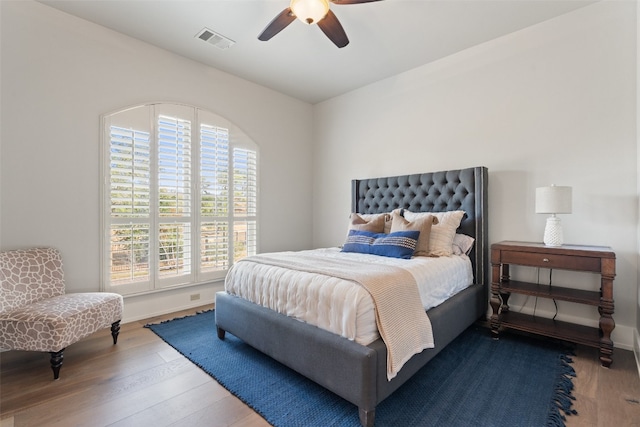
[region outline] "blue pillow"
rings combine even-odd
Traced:
[[[412,257],[415,250],[420,232],[418,231],[400,231],[388,234],[382,233],[375,233],[367,231],[354,230],[350,230],[346,241],[341,251],[344,252],[353,252],[408,259]]]

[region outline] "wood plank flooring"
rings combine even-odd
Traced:
[[[261,427],[270,426],[267,422],[223,388],[209,376],[182,356],[143,325],[190,314],[209,307],[202,307],[123,325],[117,345],[113,347],[109,331],[105,330],[69,347],[66,352],[59,381],[53,381],[48,354],[12,351],[0,353],[0,427],[63,426],[154,426],[208,426]],[[574,405],[580,415],[567,418],[567,427],[602,426],[640,426],[640,380],[632,352],[616,349],[614,353],[614,362],[610,370],[598,366],[596,349],[579,346],[573,363],[578,377],[574,380],[576,401]]]

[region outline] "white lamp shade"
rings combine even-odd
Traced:
[[[552,185],[552,186],[536,188],[536,202],[535,207],[536,213],[547,214],[568,214],[572,212],[572,188],[568,186],[558,186]]]
[[[316,23],[326,16],[329,9],[328,0],[291,0],[290,7],[294,15],[303,22],[310,25]]]

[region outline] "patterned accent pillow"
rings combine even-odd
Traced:
[[[366,231],[350,230],[348,237],[341,251],[344,252],[353,252],[408,259],[412,257],[417,244],[420,232],[418,231],[401,231],[387,234],[383,233],[374,233]]]

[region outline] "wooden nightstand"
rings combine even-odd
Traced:
[[[572,245],[565,245],[558,247],[550,247],[540,243],[505,241],[491,245],[492,282],[491,287],[491,305],[493,313],[491,317],[492,335],[497,338],[501,327],[510,328],[560,339],[599,348],[601,364],[607,368],[612,364],[613,343],[609,337],[615,326],[614,318],[613,282],[615,275],[615,253],[608,247]],[[599,328],[590,327],[509,311],[508,300],[511,293],[530,295],[539,297],[589,305],[597,307],[600,315]],[[509,265],[518,265],[544,268],[591,272],[601,275],[601,287],[599,291],[593,291],[574,289],[510,280],[509,273]]]

